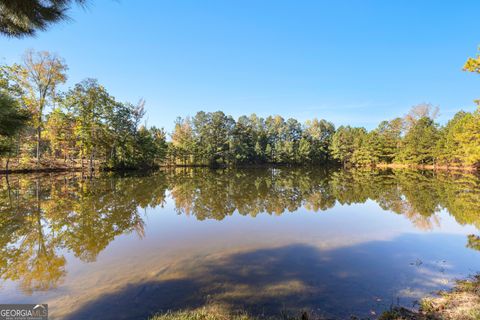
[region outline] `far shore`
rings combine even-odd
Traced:
[[[41,173],[64,172],[90,172],[90,171],[87,159],[83,161],[83,167],[80,159],[71,160],[43,158],[37,163],[35,159],[31,159],[23,163],[21,163],[15,160],[10,161],[7,171],[6,161],[1,161],[0,174],[21,173]],[[98,171],[101,165],[98,160],[93,162],[93,171]]]
[[[136,169],[113,169],[106,170],[102,169],[102,163],[98,160],[94,161],[93,171],[91,170],[87,160],[84,160],[83,165],[80,159],[73,160],[55,159],[41,159],[39,163],[34,160],[32,160],[27,163],[17,163],[13,160],[6,171],[5,160],[1,165],[0,174],[8,174],[21,173],[25,174],[32,173],[48,173],[71,172],[85,172],[116,171],[120,172],[125,171],[141,171],[162,168],[207,168],[218,169],[231,167],[232,168],[261,168],[284,167],[316,167],[320,166],[337,167],[341,167],[341,165],[335,163],[320,165],[314,165],[310,164],[304,165],[299,164],[295,165],[289,164],[271,164],[267,163],[255,164],[227,165],[219,165],[214,167],[203,164],[162,164],[156,167]],[[408,164],[395,163],[381,163],[371,166],[360,167],[350,166],[345,168],[392,169],[427,170],[440,171],[467,172],[474,173],[480,172],[480,168],[475,166],[428,165]]]
[[[390,164],[382,163],[377,165],[374,167],[380,168],[403,169],[416,169],[427,170],[450,171],[459,171],[474,172],[478,172],[480,168],[473,166],[460,166],[438,165],[426,165],[410,164],[406,164],[392,163]]]

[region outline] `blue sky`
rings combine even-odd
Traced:
[[[87,9],[76,8],[70,12],[73,21],[52,26],[48,31],[39,33],[36,38],[16,39],[0,38],[0,63],[11,63],[19,61],[24,51],[30,48],[55,52],[64,58],[69,66],[68,87],[87,77],[97,78],[118,100],[135,102],[142,97],[147,101],[148,125],[158,125],[170,130],[176,117],[191,115],[200,110],[211,111],[221,110],[234,116],[253,113],[262,116],[277,114],[303,121],[314,117],[328,119],[337,125],[349,124],[373,128],[382,120],[404,115],[412,105],[427,102],[440,106],[439,122],[443,122],[459,110],[475,110],[473,100],[480,97],[480,77],[460,71],[467,56],[475,56],[480,40],[478,24],[479,1],[359,1],[291,1],[273,0],[251,1],[170,0],[166,1],[146,0],[91,0]]]

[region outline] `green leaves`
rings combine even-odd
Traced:
[[[419,164],[423,165],[428,164],[433,164],[435,159],[435,148],[438,138],[438,130],[433,120],[427,117],[423,117],[414,123],[403,139],[401,152],[399,152],[398,158],[401,162],[413,164]]]
[[[358,128],[347,126],[340,126],[337,130],[333,136],[331,145],[330,150],[332,157],[345,165],[350,164],[355,164],[359,158],[365,157],[358,155],[358,152],[365,153],[365,151],[359,151],[364,144],[364,139],[366,138],[367,132],[364,128]],[[356,156],[353,155],[357,152]]]
[[[476,54],[478,55],[474,58],[468,58],[463,68],[464,71],[474,72],[475,73],[480,74],[480,54]],[[480,106],[480,100],[474,100],[475,103]]]
[[[66,12],[74,1],[66,0],[24,0],[18,1],[0,0],[0,33],[10,37],[19,37],[35,35],[38,30],[45,30],[50,24],[68,19]],[[75,2],[82,4],[87,0],[76,0]]]
[[[30,119],[30,114],[25,110],[20,109],[16,100],[4,93],[0,92],[0,156],[9,155],[14,149],[14,138],[26,125]]]
[[[30,115],[24,110],[20,109],[16,100],[9,96],[4,93],[0,93],[0,135],[9,137],[13,136],[19,132],[26,124],[29,119],[30,119]]]

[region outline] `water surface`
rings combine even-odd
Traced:
[[[414,306],[417,299],[440,289],[452,287],[454,280],[480,271],[479,233],[480,221],[480,180],[475,175],[410,171],[375,171],[277,168],[232,170],[186,169],[162,171],[147,175],[104,175],[88,179],[77,174],[51,175],[10,175],[8,181],[2,176],[0,195],[0,300],[4,303],[48,303],[51,319],[145,319],[156,312],[195,308],[210,304],[220,304],[234,311],[244,309],[255,315],[277,315],[305,310],[331,318],[344,319],[352,315],[374,318],[392,305]]]

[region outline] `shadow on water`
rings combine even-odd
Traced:
[[[313,314],[338,319],[348,318],[353,314],[359,316],[371,316],[399,303],[412,306],[418,295],[427,294],[446,286],[445,280],[454,277],[448,265],[439,258],[447,252],[456,262],[465,259],[458,249],[464,246],[464,238],[460,236],[449,236],[448,245],[431,247],[440,239],[435,235],[411,235],[400,236],[393,241],[377,241],[331,250],[322,250],[306,244],[297,244],[274,248],[259,249],[185,264],[190,265],[182,277],[163,280],[153,280],[128,285],[114,293],[105,295],[80,307],[65,317],[69,319],[145,319],[157,312],[184,309],[193,309],[214,303],[225,306],[232,311],[245,310],[254,315],[271,315],[278,316],[283,312],[297,314],[301,310],[307,310]]]
[[[475,175],[408,171],[386,171],[289,169],[234,170],[185,169],[156,173],[152,175],[119,177],[110,175],[84,180],[76,175],[14,176],[0,184],[0,276],[2,283],[10,281],[17,285],[21,294],[16,302],[24,302],[26,296],[58,290],[63,284],[75,259],[95,265],[98,255],[121,235],[136,233],[141,237],[145,236],[145,211],[151,208],[161,208],[168,202],[177,214],[193,216],[200,223],[204,220],[223,220],[234,214],[255,217],[260,214],[278,215],[303,209],[315,212],[328,210],[338,205],[348,205],[373,201],[389,215],[398,214],[408,218],[417,230],[431,230],[439,223],[438,212],[444,210],[460,225],[480,226],[480,179]],[[177,275],[134,282],[115,293],[105,294],[70,311],[69,319],[141,318],[163,310],[193,308],[212,303],[226,304],[231,310],[244,309],[256,314],[277,314],[282,310],[305,308],[318,313],[341,318],[351,314],[370,315],[371,311],[385,310],[401,296],[403,305],[412,303],[416,297],[442,287],[447,279],[456,276],[443,259],[456,263],[456,272],[460,261],[467,261],[464,272],[480,271],[480,262],[470,256],[474,251],[465,248],[467,235],[421,234],[400,236],[391,241],[374,241],[328,250],[304,243],[204,258],[186,258],[185,266],[175,265]],[[480,249],[478,236],[469,235],[468,248]],[[71,299],[71,306],[79,300]],[[76,258],[67,259],[67,253]],[[369,220],[364,223],[377,223]]]

